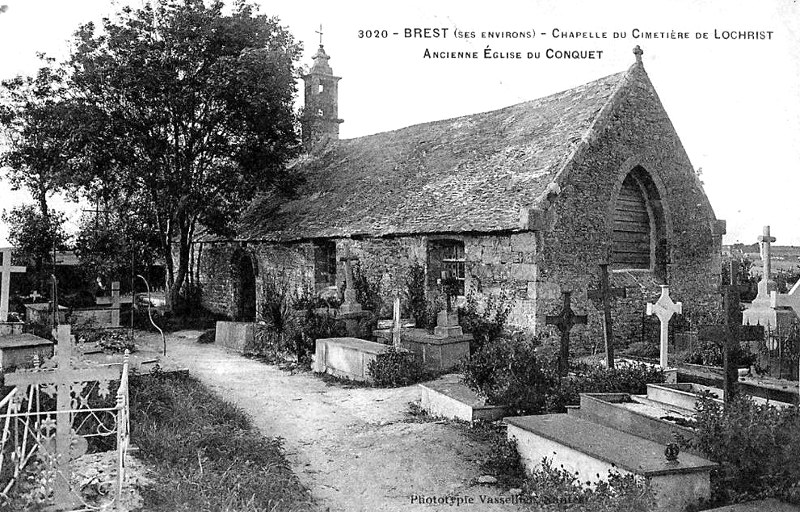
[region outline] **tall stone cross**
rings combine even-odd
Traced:
[[[763,273],[762,278],[758,284],[758,291],[756,299],[753,301],[766,302],[769,300],[771,292],[777,289],[774,281],[771,281],[771,243],[776,241],[776,238],[770,235],[770,226],[763,226],[763,234],[757,238],[760,245],[760,253],[763,264]]]
[[[561,312],[557,315],[546,315],[546,325],[553,325],[557,327],[561,334],[561,343],[559,360],[558,365],[559,375],[566,376],[568,372],[569,350],[569,342],[570,332],[573,326],[577,324],[587,324],[587,315],[576,315],[570,305],[571,292],[563,292],[563,306]]]
[[[723,363],[725,376],[724,383],[724,399],[726,403],[730,402],[737,393],[738,371],[732,360],[732,355],[740,346],[740,326],[742,322],[740,307],[740,294],[742,290],[737,281],[738,274],[735,262],[729,261],[729,282],[721,284],[720,291],[723,296],[723,303],[725,314],[726,338],[723,348]]]
[[[71,329],[69,324],[57,326],[57,337],[58,341],[56,359],[58,368],[51,370],[19,371],[5,375],[5,386],[26,386],[34,385],[54,387],[56,392],[55,449],[55,468],[57,472],[53,480],[54,492],[54,500],[57,506],[67,509],[79,499],[71,491],[69,482],[73,418],[74,411],[78,410],[80,397],[71,398],[72,393],[79,395],[81,389],[74,384],[92,381],[107,382],[120,379],[121,367],[111,366],[83,369],[73,369],[70,362],[72,350]]]
[[[665,369],[668,367],[668,325],[669,321],[673,315],[682,313],[682,302],[674,303],[669,295],[669,287],[666,285],[661,285],[661,295],[655,304],[647,303],[646,308],[647,315],[651,315],[655,314],[660,320],[660,366]]]
[[[609,284],[608,273],[608,263],[600,263],[600,285],[598,289],[589,290],[587,295],[589,299],[601,302],[604,315],[603,320],[603,329],[606,357],[606,363],[608,368],[614,368],[613,332],[610,302],[615,297],[626,298],[626,289],[623,287],[612,288]]]
[[[349,245],[346,245],[344,249],[344,254],[340,259],[344,264],[346,289],[344,295],[344,302],[340,309],[343,313],[348,313],[361,311],[361,305],[357,302],[356,291],[354,285],[354,279],[351,261],[358,261],[358,258],[350,255]]]
[[[26,267],[22,266],[13,266],[11,263],[11,256],[13,248],[0,248],[0,257],[2,260],[0,263],[0,322],[6,322],[8,318],[10,287],[10,281],[11,273],[26,273]]]

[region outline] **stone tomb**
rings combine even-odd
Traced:
[[[370,362],[375,360],[377,356],[387,350],[390,346],[357,338],[343,337],[345,338],[331,338],[317,339],[315,352],[312,363],[312,370],[317,373],[324,373],[353,380],[371,383],[372,379],[368,373],[368,367]]]
[[[649,387],[647,396],[633,396],[625,394],[582,394],[580,408],[570,408],[567,414],[556,414],[506,418],[509,439],[515,439],[524,465],[530,471],[540,464],[543,458],[551,459],[556,467],[563,466],[566,470],[579,475],[580,480],[596,482],[598,477],[604,478],[612,469],[624,474],[632,474],[649,479],[655,496],[657,511],[681,510],[688,506],[710,498],[710,472],[718,465],[694,453],[680,452],[676,461],[666,459],[665,448],[674,441],[674,433],[692,437],[692,431],[676,423],[690,418],[691,413],[682,407],[676,407],[667,390],[656,390],[654,394]]]
[[[433,417],[459,420],[471,423],[478,420],[489,421],[494,421],[507,416],[507,410],[504,406],[487,405],[485,399],[481,398],[461,381],[461,376],[457,374],[448,374],[434,381],[418,384],[420,391],[420,407]]]
[[[468,333],[457,336],[444,337],[429,333],[424,329],[407,329],[402,332],[400,338],[400,346],[420,356],[426,368],[438,371],[448,370],[457,367],[461,360],[469,356],[470,352],[470,342],[474,337]]]
[[[240,353],[244,353],[245,349],[253,344],[255,337],[255,323],[251,322],[218,321],[216,324],[215,335],[215,343],[220,346],[233,350]]]

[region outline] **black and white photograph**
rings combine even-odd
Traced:
[[[362,0],[0,0],[0,511],[438,512],[443,511],[800,512],[800,145],[800,3],[796,0],[541,0],[369,2]]]

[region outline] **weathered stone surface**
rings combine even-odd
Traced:
[[[255,335],[255,324],[251,322],[232,322],[218,321],[216,325],[215,342],[216,344],[236,351],[242,353],[249,346],[253,343]]]

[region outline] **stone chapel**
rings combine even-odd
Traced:
[[[241,221],[235,241],[200,237],[194,245],[206,307],[235,319],[253,319],[268,280],[279,274],[297,289],[311,288],[320,294],[342,289],[344,278],[341,258],[346,245],[372,279],[380,279],[387,304],[394,293],[404,291],[410,264],[424,265],[430,290],[444,269],[458,278],[461,293],[482,297],[503,292],[514,301],[508,324],[534,333],[544,327],[544,316],[560,311],[563,291],[572,291],[572,309],[589,317],[584,337],[602,333],[602,313],[586,294],[599,283],[599,263],[609,261],[611,284],[627,288],[627,298],[613,301],[616,337],[631,335],[640,328],[646,303],[659,297],[659,284],[669,284],[672,298],[683,302],[686,313],[697,319],[715,315],[719,307],[721,240],[726,223],[717,219],[674,128],[644,68],[640,48],[634,49],[635,61],[629,69],[553,95],[500,109],[346,140],[339,140],[338,81],[321,44],[305,77],[304,153],[294,164],[307,178],[297,198],[278,206],[267,200],[252,204]]]

